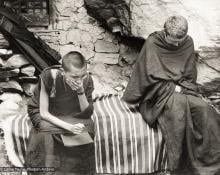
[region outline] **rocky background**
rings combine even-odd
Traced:
[[[95,90],[94,94],[107,93],[115,93],[124,89],[131,73],[133,64],[134,64],[144,40],[148,35],[156,30],[161,30],[167,17],[178,14],[185,16],[189,22],[189,33],[193,38],[195,43],[195,47],[199,55],[200,61],[198,61],[198,83],[201,84],[201,91],[217,104],[220,102],[220,40],[220,0],[214,0],[205,1],[197,0],[192,1],[188,0],[87,0],[53,0],[51,23],[48,29],[42,28],[30,28],[30,30],[47,42],[50,46],[58,51],[63,55],[68,52],[74,50],[82,52],[85,56],[89,64],[89,69],[93,76],[95,86]],[[24,83],[24,79],[1,80],[0,85],[1,89],[5,89],[5,93],[0,95],[0,121],[13,114],[22,113],[26,111],[26,100],[31,94],[35,84],[35,68],[28,63],[22,55],[15,55],[11,52],[7,42],[1,34],[0,37],[0,64],[4,66],[14,66],[18,69],[14,71],[14,75],[21,75],[30,81]],[[203,62],[204,59],[208,65]]]
[[[90,70],[93,74],[97,92],[116,92],[114,88],[120,84],[124,84],[130,74],[131,68],[143,43],[143,39],[147,38],[149,34],[156,30],[161,30],[166,19],[169,15],[179,14],[185,16],[189,22],[189,33],[194,39],[196,50],[212,65],[219,69],[220,65],[219,63],[220,29],[220,1],[216,0],[211,0],[208,2],[197,0],[192,1],[188,0],[175,1],[173,0],[99,0],[53,0],[53,6],[52,19],[51,24],[48,29],[39,28],[31,28],[31,30],[47,42],[50,46],[58,51],[63,55],[72,50],[76,50],[82,52],[90,64]],[[199,83],[204,83],[220,75],[214,71],[210,73],[211,70],[206,70],[206,66],[201,65],[198,80]],[[3,48],[7,47],[7,43],[0,34],[0,47]]]

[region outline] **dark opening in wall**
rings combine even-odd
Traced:
[[[120,42],[132,48],[138,52],[140,52],[144,44],[145,40],[145,39],[138,37],[126,36],[122,36],[118,33],[115,35],[117,35],[119,40],[120,40]]]
[[[13,0],[15,1],[7,0],[3,0],[5,5],[9,4],[16,12],[20,14],[26,19],[25,22],[28,27],[45,27],[49,26],[50,22],[51,6],[51,0]]]

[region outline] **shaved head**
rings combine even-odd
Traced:
[[[79,52],[75,51],[72,51],[70,52],[65,55],[64,56],[62,60],[62,66],[64,70],[64,71],[69,72],[73,71],[78,70],[86,69],[87,67],[86,61],[83,55]]]
[[[166,21],[164,25],[164,29],[167,35],[168,35],[174,38],[175,39],[180,39],[186,36],[186,35],[188,31],[188,24],[186,19],[182,16],[173,16],[169,17]]]

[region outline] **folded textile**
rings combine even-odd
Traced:
[[[91,137],[88,132],[84,132],[84,133],[77,135],[67,135],[61,134],[61,138],[63,142],[64,145],[68,147],[83,145],[91,143],[93,143],[93,139]]]
[[[140,114],[135,107],[128,107],[126,103],[122,101],[120,96],[116,95],[103,95],[105,96],[98,97],[94,99],[94,112],[92,117],[94,122],[95,130],[94,146],[95,144],[96,172],[99,173],[128,174],[151,173],[165,170],[167,169],[166,148],[159,128],[150,128],[144,121]],[[12,116],[7,119],[4,124],[4,128],[6,148],[9,159],[14,166],[22,167],[24,163],[24,157],[30,131],[32,126],[28,115],[23,116]]]

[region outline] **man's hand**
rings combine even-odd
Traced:
[[[80,78],[80,80],[73,80],[69,78],[66,78],[66,82],[71,88],[73,90],[77,91],[77,93],[84,93],[83,82]]]
[[[129,102],[125,102],[128,108],[136,108],[139,104],[138,103],[134,104],[128,103]]]
[[[175,92],[179,92],[177,93],[181,92],[181,87],[177,85],[176,84],[175,91]]]
[[[74,134],[78,134],[76,135],[83,133],[85,130],[85,125],[81,123],[77,123],[79,124],[75,124],[70,127],[69,131],[73,133]]]

